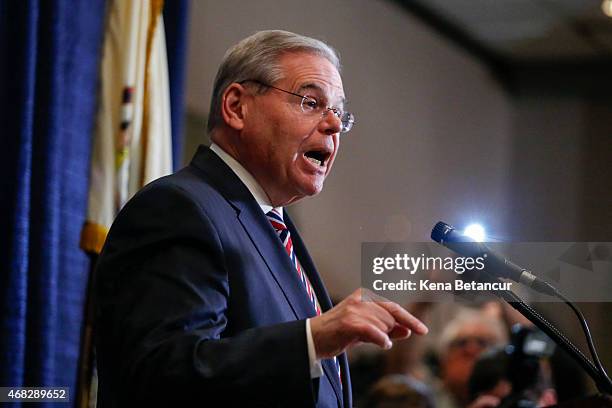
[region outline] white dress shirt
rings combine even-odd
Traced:
[[[271,203],[267,195],[263,189],[255,179],[240,163],[227,153],[220,147],[213,142],[209,148],[223,160],[244,184],[258,203],[264,214],[266,214],[274,208]],[[310,319],[306,319],[306,334],[311,378],[318,378],[323,374],[321,360],[317,359],[310,325]],[[283,216],[283,207],[276,207],[278,212]]]

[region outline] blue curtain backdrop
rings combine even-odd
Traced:
[[[169,0],[164,3],[164,11],[163,9],[166,37],[169,76],[171,107],[172,135],[173,161],[173,166],[175,170],[181,166],[182,160],[182,148],[184,113],[184,80],[186,68],[187,38],[188,16],[188,0]]]
[[[0,386],[71,386],[72,398],[76,397],[77,372],[89,262],[88,258],[78,247],[81,228],[86,215],[91,140],[96,108],[98,78],[105,18],[106,0],[0,0],[0,354]],[[187,22],[188,0],[166,1],[165,15],[170,77],[173,142],[175,163],[180,163]]]
[[[105,0],[76,1],[72,0],[1,0],[0,5],[0,175],[0,386],[69,386],[74,396],[85,291],[89,264],[87,257],[78,247],[79,237],[86,209],[90,151],[105,11]]]

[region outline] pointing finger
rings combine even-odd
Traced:
[[[394,317],[398,324],[399,324],[414,331],[416,334],[424,335],[428,333],[428,329],[426,325],[403,308],[396,303],[392,302],[379,302],[378,304],[384,308]]]

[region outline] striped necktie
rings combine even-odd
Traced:
[[[299,278],[302,283],[304,288],[317,316],[321,314],[321,310],[316,298],[314,290],[300,264],[295,253],[290,233],[279,210],[273,209],[266,214],[266,215],[277,233],[290,259],[292,264],[297,272]]]
[[[266,215],[276,232],[288,255],[293,265],[297,272],[299,278],[302,283],[318,317],[322,313],[314,291],[295,254],[290,233],[284,221],[280,210],[274,208],[266,214]],[[339,362],[337,358],[333,357],[334,364],[335,364],[340,382],[340,386],[342,387],[341,371]]]

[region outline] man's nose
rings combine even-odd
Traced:
[[[339,117],[335,113],[332,109],[328,108],[323,114],[322,120],[319,122],[320,132],[330,135],[341,132],[342,127],[342,123]]]

